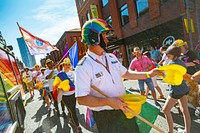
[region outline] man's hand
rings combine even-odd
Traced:
[[[116,97],[114,98],[108,98],[107,101],[108,106],[110,106],[116,110],[119,110],[120,109],[124,112],[128,112],[126,109],[127,105],[123,100],[123,99]]]
[[[156,75],[160,76],[164,76],[164,74],[162,70],[159,70],[156,68],[148,72],[149,76],[152,77],[156,76]]]

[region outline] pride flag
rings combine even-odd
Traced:
[[[29,51],[31,55],[36,55],[49,53],[54,50],[58,50],[57,48],[53,46],[47,41],[33,35],[29,32],[23,28],[18,25],[19,27],[19,29],[25,42],[26,42],[26,44],[28,47]]]
[[[66,92],[67,91],[73,91],[75,90],[75,86],[74,84],[70,79],[65,72],[59,72],[55,78],[53,85],[53,95],[56,100],[58,100],[58,91],[59,85],[61,88],[59,88]],[[62,83],[63,83],[65,84],[62,85]],[[68,81],[68,82],[65,81],[69,80]],[[60,84],[61,85],[63,86],[61,87]],[[66,84],[67,82],[68,84]],[[69,84],[69,88],[68,87]]]
[[[69,52],[68,50],[69,55],[72,65],[73,68],[75,68],[78,63],[78,43],[76,42],[69,50]]]

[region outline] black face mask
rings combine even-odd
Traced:
[[[105,43],[103,38],[101,33],[100,35],[100,41],[99,46],[100,44],[101,48],[103,48],[105,52],[108,52],[107,48],[107,44]]]

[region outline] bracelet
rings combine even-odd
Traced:
[[[151,78],[149,74],[147,73],[146,72],[146,77],[149,78]]]

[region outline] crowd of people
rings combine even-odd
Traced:
[[[66,106],[68,110],[70,119],[69,122],[73,124],[77,127],[77,132],[82,132],[76,115],[76,101],[81,105],[87,106],[88,108],[92,110],[93,114],[99,133],[132,132],[138,133],[139,129],[137,124],[135,118],[127,119],[123,112],[128,112],[127,105],[120,97],[126,93],[126,91],[122,79],[138,80],[138,86],[140,94],[148,97],[149,91],[150,91],[156,106],[163,110],[168,124],[168,132],[173,133],[173,120],[170,111],[178,103],[184,119],[185,128],[183,132],[190,133],[191,121],[188,109],[188,102],[190,107],[196,108],[200,106],[198,82],[200,79],[200,72],[197,67],[200,63],[196,54],[190,50],[188,44],[182,40],[178,39],[170,47],[162,46],[158,51],[155,47],[151,46],[149,51],[142,51],[140,47],[135,47],[132,53],[134,57],[130,64],[128,69],[122,65],[123,61],[122,53],[115,52],[111,53],[107,53],[108,31],[112,31],[112,28],[104,20],[98,19],[92,19],[85,23],[82,28],[82,37],[83,41],[88,47],[87,55],[80,60],[75,70],[72,69],[72,65],[69,58],[64,59],[62,63],[54,65],[53,61],[49,59],[46,60],[46,68],[35,65],[33,73],[27,68],[24,69],[24,73],[22,74],[23,80],[26,84],[32,98],[34,95],[34,88],[39,90],[50,110],[52,102],[59,116],[58,99],[54,98],[53,89],[53,84],[56,76],[63,72],[67,74],[70,82],[74,89],[71,89],[67,92],[58,87],[57,90],[62,90],[62,99],[61,103],[63,113]],[[162,90],[157,83],[157,75],[163,75],[163,71],[158,70],[159,66],[169,65],[172,64],[177,64],[187,69],[187,73],[184,77],[184,79],[180,85],[168,85],[169,90],[169,94],[163,107],[156,100],[164,97]],[[160,94],[157,98],[156,90]],[[102,93],[107,95],[109,97],[105,97]],[[144,82],[147,87],[145,88]],[[39,86],[43,83],[42,87]]]

